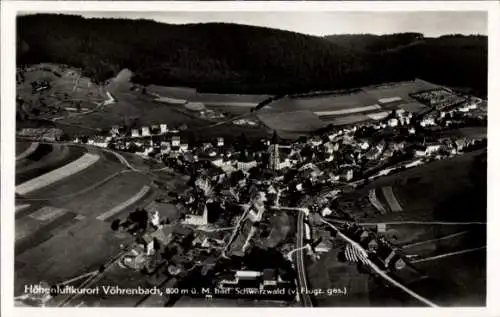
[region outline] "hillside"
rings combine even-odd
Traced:
[[[118,73],[121,69],[128,68],[135,74],[133,81],[144,84],[156,84],[170,86],[191,86],[203,91],[227,93],[259,93],[274,94],[315,90],[348,88],[383,82],[413,79],[417,77],[443,85],[471,88],[480,95],[486,94],[487,72],[487,37],[452,36],[430,39],[414,33],[381,36],[367,35],[353,35],[324,37],[315,37],[292,32],[242,25],[217,23],[178,25],[163,24],[145,20],[99,19],[85,19],[77,16],[57,15],[30,15],[18,17],[18,63],[23,64],[46,62],[60,63],[82,68],[85,74],[98,82],[102,82]]]

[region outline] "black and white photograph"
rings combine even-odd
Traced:
[[[488,103],[489,53],[488,10],[429,11],[261,10],[182,11],[100,10],[97,4],[94,10],[20,10],[16,12],[11,85],[16,95],[9,106],[14,117],[1,119],[12,123],[12,197],[12,228],[1,227],[12,235],[12,292],[14,308],[97,307],[298,307],[321,308],[344,307],[487,307],[487,254],[491,251],[487,239]],[[2,134],[2,158],[5,152]]]

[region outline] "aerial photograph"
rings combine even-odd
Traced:
[[[20,307],[486,307],[488,24],[487,11],[264,11],[156,11],[152,12],[76,11],[60,12],[20,12],[16,18],[15,188],[14,305]]]

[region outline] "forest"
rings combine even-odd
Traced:
[[[83,73],[97,82],[103,82],[118,73],[122,69],[127,68],[134,72],[133,81],[139,84],[154,84],[170,86],[189,86],[205,92],[284,94],[323,90],[344,89],[379,83],[420,78],[437,84],[466,89],[479,96],[487,95],[487,36],[448,35],[436,38],[427,38],[418,33],[393,34],[380,36],[367,34],[318,37],[280,30],[235,24],[217,23],[174,25],[145,20],[109,19],[87,19],[73,15],[37,14],[20,16],[17,20],[17,62],[19,66],[44,62],[59,63],[81,68]]]

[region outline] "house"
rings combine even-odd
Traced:
[[[120,130],[120,127],[117,125],[112,125],[110,133],[113,135],[118,135]]]
[[[190,146],[186,143],[183,143],[179,145],[179,148],[181,152],[185,152],[188,151],[189,147]]]
[[[154,242],[154,240],[150,233],[145,233],[143,236],[138,239],[139,244],[144,248],[146,255],[151,255],[155,253]]]
[[[367,150],[370,146],[370,144],[366,141],[364,141],[358,144],[358,146],[363,150]]]
[[[380,233],[385,233],[386,231],[386,224],[384,223],[381,223],[377,224],[377,232]]]
[[[344,177],[345,181],[349,181],[353,179],[353,177],[354,173],[352,169],[349,169],[345,172]]]
[[[224,145],[224,138],[222,137],[217,137],[216,145],[219,147],[223,147]]]
[[[160,129],[159,125],[152,125],[151,128],[151,134],[155,135],[160,133]]]
[[[148,126],[143,126],[142,129],[142,136],[144,137],[149,136],[151,135],[150,130]]]
[[[420,123],[421,126],[424,127],[428,126],[432,126],[436,125],[435,120],[433,117],[427,117],[423,119]]]
[[[208,223],[208,212],[206,207],[207,206],[203,204],[203,206],[199,207],[196,214],[188,214],[184,220],[183,219],[183,223],[189,225],[200,226],[207,225]]]
[[[324,217],[329,215],[332,214],[333,211],[330,208],[326,207],[321,211],[321,215]]]
[[[213,145],[209,142],[205,142],[203,143],[202,144],[202,150],[206,151],[206,150],[214,148],[213,147]]]
[[[209,157],[213,157],[212,158],[217,156],[217,152],[213,149],[207,149],[207,154]]]
[[[132,129],[131,132],[131,137],[133,138],[140,137],[139,130],[137,129]]]
[[[167,124],[160,124],[160,133],[162,134],[166,134],[168,131]]]
[[[277,194],[278,192],[278,191],[273,185],[269,185],[267,189],[267,193],[270,194]]]
[[[466,140],[463,139],[459,139],[455,141],[455,145],[458,152],[462,151],[467,145],[467,144]]]
[[[387,121],[388,126],[393,127],[394,127],[398,126],[399,122],[398,119],[394,118],[392,118]]]
[[[149,213],[149,220],[151,224],[154,228],[161,228],[159,213],[157,210],[154,210]]]
[[[172,147],[173,146],[178,147],[180,146],[180,136],[173,136],[171,140]]]
[[[237,271],[235,275],[236,279],[241,280],[255,280],[259,278],[262,274],[261,272],[257,271],[250,271],[244,270],[246,271],[240,270],[242,271]]]
[[[322,240],[315,248],[315,252],[320,253],[326,253],[330,251],[331,249],[331,243],[328,243],[328,244],[323,241]]]
[[[160,144],[160,153],[163,154],[167,154],[170,152],[171,146],[170,148],[170,143],[163,141]]]

